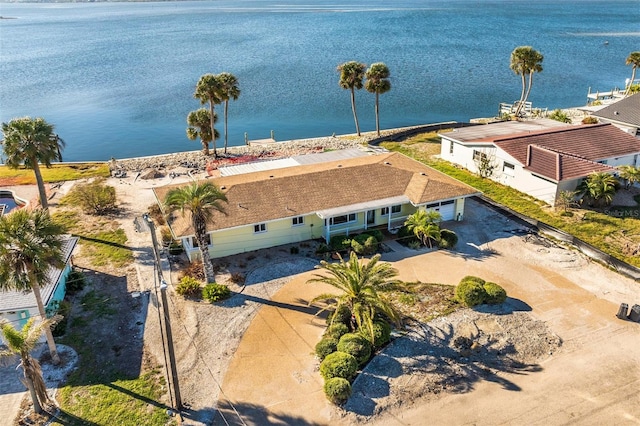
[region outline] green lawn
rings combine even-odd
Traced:
[[[107,163],[90,163],[68,164],[54,164],[51,168],[41,167],[42,176],[44,181],[49,183],[74,180],[93,177],[109,177],[110,173],[109,168]],[[4,165],[0,165],[0,179],[10,179],[14,185],[34,184],[36,183],[33,170],[24,168],[13,169]]]
[[[574,214],[570,217],[561,216],[560,213],[543,202],[514,189],[456,167],[451,163],[431,157],[440,152],[439,138],[435,132],[416,136],[403,142],[385,142],[380,145],[392,151],[400,152],[480,190],[487,197],[517,212],[562,230],[588,243],[617,258],[640,268],[640,257],[633,255],[632,249],[640,246],[640,217],[635,214],[640,212],[640,206],[636,209],[614,207],[601,211],[578,209],[571,209]]]

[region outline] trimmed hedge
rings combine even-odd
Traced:
[[[358,363],[355,357],[347,353],[337,351],[326,356],[320,365],[320,375],[326,380],[336,377],[340,377],[350,381],[355,378],[357,371]]]
[[[348,333],[341,337],[337,345],[337,351],[347,353],[354,356],[357,361],[358,365],[363,365],[370,359],[372,352],[372,346],[370,341],[360,334],[354,333]]]
[[[348,327],[350,327],[351,320],[352,314],[350,308],[346,305],[340,305],[337,310],[330,313],[327,318],[327,324],[333,324],[340,323],[344,324]]]
[[[330,238],[329,246],[330,246],[332,250],[337,251],[344,251],[350,248],[352,244],[351,237],[344,235],[336,235]]]
[[[501,304],[507,299],[507,294],[505,290],[499,285],[495,283],[491,282],[485,282],[484,289],[487,295],[486,299],[486,303],[491,304]]]
[[[337,350],[338,338],[331,336],[326,336],[318,342],[315,347],[315,354],[321,361],[325,359],[329,354],[333,353]]]
[[[335,377],[325,381],[323,389],[326,396],[331,402],[337,405],[342,405],[348,400],[351,395],[352,391],[351,385],[348,380],[339,377]]]
[[[483,285],[476,281],[472,280],[463,280],[458,285],[455,290],[456,299],[461,303],[468,307],[472,307],[484,303],[487,296],[486,292],[484,289]]]
[[[212,303],[229,298],[231,294],[231,292],[227,285],[212,283],[205,286],[202,291],[203,298],[207,300]]]
[[[332,337],[336,339],[339,339],[350,331],[348,327],[344,324],[337,321],[336,323],[329,325],[326,330],[324,334],[325,337]]]
[[[374,337],[374,341],[370,343],[372,344],[373,348],[378,349],[384,346],[391,341],[391,326],[388,322],[384,321],[377,321],[373,323]],[[363,333],[364,338],[369,338],[368,333]]]
[[[480,284],[480,285],[484,285],[485,281],[485,280],[479,277],[475,276],[466,276],[462,278],[460,282],[469,281],[476,282]]]

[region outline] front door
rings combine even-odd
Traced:
[[[375,224],[375,210],[371,210],[367,211],[367,225],[371,225]]]

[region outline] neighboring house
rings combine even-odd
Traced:
[[[223,190],[229,202],[224,204],[227,215],[214,211],[213,220],[208,224],[209,254],[214,258],[318,238],[328,241],[334,235],[359,233],[369,228],[392,229],[402,226],[407,217],[421,207],[439,211],[444,220],[463,220],[465,198],[479,194],[477,190],[399,153],[385,153],[321,162],[307,161],[307,164],[208,179]],[[198,255],[188,213],[174,212],[168,222],[174,237],[181,239],[190,259]],[[169,190],[181,185],[172,185],[153,189],[161,206]]]
[[[9,291],[5,292],[0,292],[0,319],[8,320],[15,328],[20,329],[27,321],[31,317],[39,317],[39,313],[34,295],[32,291],[26,293],[15,291]],[[62,247],[65,265],[62,269],[50,267],[47,273],[48,279],[48,284],[41,285],[41,296],[45,309],[51,308],[58,302],[64,299],[66,291],[66,280],[71,270],[71,256],[78,240],[78,237],[69,237],[64,242]]]
[[[549,127],[551,123],[540,123],[535,129],[535,122],[502,122],[458,130],[441,134],[441,158],[478,173],[483,166],[493,168],[490,178],[553,205],[559,192],[565,190],[570,191],[575,189],[583,179],[593,172],[606,172],[615,173],[615,167],[622,165],[640,165],[640,140],[610,124],[586,125],[575,126],[563,125]]]
[[[601,123],[610,123],[617,127],[634,136],[638,136],[638,130],[640,127],[640,93],[638,93],[627,97],[594,112],[591,115],[597,118]]]

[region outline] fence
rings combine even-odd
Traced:
[[[533,230],[574,246],[587,256],[600,262],[605,264],[618,272],[635,280],[640,280],[640,269],[610,255],[570,234],[549,225],[516,212],[484,196],[476,196],[475,199],[499,212],[505,216]]]

